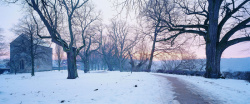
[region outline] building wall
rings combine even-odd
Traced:
[[[31,64],[30,46],[30,40],[26,37],[28,36],[21,35],[20,36],[10,43],[10,72],[13,73],[26,73],[31,72],[32,67]],[[41,71],[45,71],[52,70],[52,48],[41,46],[38,45],[35,55],[35,70],[36,72]],[[22,70],[22,63],[23,61],[24,67]]]

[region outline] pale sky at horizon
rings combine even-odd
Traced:
[[[6,36],[6,40],[5,41],[9,44],[12,40],[16,38],[16,36],[10,29],[16,24],[17,24],[19,19],[22,18],[23,14],[23,11],[20,5],[16,5],[14,4],[10,5],[2,4],[0,2],[0,15],[1,13],[0,20],[0,29],[1,27],[4,31],[2,34]],[[250,42],[243,42],[245,43],[240,43],[236,45],[230,47],[226,49],[223,53],[222,58],[237,58],[250,57]],[[117,14],[116,11],[113,10],[116,8],[112,8],[112,2],[111,4],[110,0],[92,0],[96,6],[96,11],[101,10],[102,12],[102,14],[103,22],[106,23]],[[204,46],[200,46],[202,47],[197,47],[191,48],[198,54],[196,55],[200,58],[205,58],[205,51]]]

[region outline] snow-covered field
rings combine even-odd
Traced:
[[[61,103],[72,104],[178,104],[178,101],[174,100],[175,98],[175,93],[173,92],[173,88],[170,81],[163,77],[156,76],[155,73],[151,73],[139,72],[131,74],[132,73],[125,72],[93,71],[89,73],[85,74],[79,70],[78,72],[79,78],[71,80],[66,79],[67,75],[67,71],[59,71],[37,72],[35,77],[31,77],[29,73],[13,75],[14,74],[0,75],[0,104],[57,104]],[[175,75],[163,74],[159,74],[165,76],[176,77],[184,83],[186,83],[187,87],[198,93],[206,99],[207,98],[214,100],[219,103],[230,104],[250,104],[250,83],[246,81],[242,80],[224,79],[206,79],[202,77],[187,76]]]
[[[248,58],[222,58],[221,61],[221,70],[222,72],[227,71],[227,72],[230,71],[228,72],[243,71],[250,71],[250,57],[246,57]]]
[[[198,92],[199,93],[203,93],[202,96],[204,97],[208,97],[213,100],[217,100],[220,102],[218,103],[229,104],[250,104],[250,83],[244,80],[226,79],[207,79],[203,77],[189,76],[178,75],[164,74],[159,74],[161,75],[175,77],[177,77],[188,85],[188,89],[189,88]]]
[[[85,74],[79,70],[78,72],[79,78],[71,80],[67,79],[67,72],[63,71],[37,72],[35,77],[31,77],[29,73],[24,74],[10,75],[0,75],[0,104],[56,104],[60,103],[73,104],[164,104],[175,103],[173,94],[174,94],[171,90],[171,85],[168,81],[163,78],[152,75],[148,73],[132,73],[132,74],[125,72],[122,73],[118,72],[93,72]],[[137,85],[137,87],[134,86]]]

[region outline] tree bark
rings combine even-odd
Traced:
[[[113,71],[113,65],[107,64],[108,68],[109,71]]]
[[[76,48],[72,47],[72,49],[71,50],[67,52],[67,57],[68,71],[68,75],[67,79],[74,79],[78,77],[77,69],[76,62]]]
[[[218,53],[220,53],[218,49],[217,51],[217,46],[219,41],[217,32],[218,30],[218,24],[219,12],[221,1],[222,0],[208,0],[209,4],[208,10],[209,12],[209,20],[208,33],[205,40],[206,40],[206,55],[207,61],[205,77],[208,78],[219,78],[220,76],[220,58]]]
[[[35,76],[35,72],[34,69],[35,71],[34,66],[34,56],[33,47],[34,45],[33,40],[33,36],[34,35],[30,34],[30,39],[31,37],[30,41],[31,43],[30,50],[31,54],[30,52],[31,56],[31,61],[32,69],[31,76]]]
[[[149,72],[151,71],[151,68],[154,55],[155,50],[155,46],[157,34],[155,31],[154,37],[153,44],[152,48],[149,62],[148,67],[146,71]]]
[[[84,73],[90,72],[89,71],[89,58],[86,54],[85,58],[86,57],[84,61]]]
[[[119,60],[119,64],[120,72],[123,72],[123,65],[120,59]]]
[[[58,69],[60,72],[61,64],[61,60],[60,62],[58,58],[58,65],[59,69]]]

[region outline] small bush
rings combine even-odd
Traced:
[[[246,79],[250,84],[250,72],[246,72],[247,79]]]
[[[237,79],[246,80],[250,82],[250,72],[223,72],[223,76],[226,78],[231,79]]]
[[[159,69],[155,72],[159,73],[163,73],[166,72],[162,69]]]

